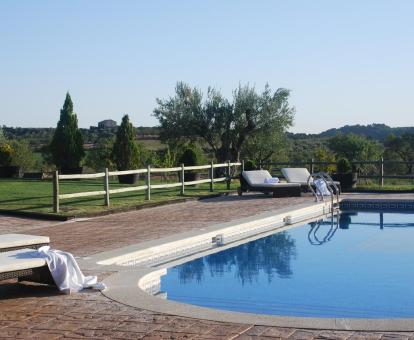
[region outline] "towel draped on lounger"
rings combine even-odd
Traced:
[[[44,246],[38,249],[39,255],[44,258],[46,261],[52,276],[57,286],[63,293],[68,294],[79,291],[85,288],[92,288],[101,290],[106,288],[104,284],[97,281],[97,276],[84,276],[72,254],[58,250],[52,249],[48,246]]]

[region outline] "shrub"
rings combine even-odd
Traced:
[[[122,119],[122,122],[117,132],[116,138],[113,149],[112,156],[114,162],[118,170],[128,170],[137,168],[139,164],[139,152],[138,147],[135,141],[135,132],[134,128],[132,124],[129,120],[129,116],[125,115]]]
[[[185,149],[181,156],[179,160],[180,163],[185,165],[186,166],[193,166],[197,165],[198,161],[197,159],[197,155],[193,149],[189,148]]]
[[[13,151],[12,147],[8,144],[5,143],[0,145],[0,166],[8,166],[12,164]]]
[[[351,164],[347,158],[340,158],[337,162],[337,169],[338,173],[347,173],[351,172],[352,168]]]
[[[179,165],[183,164],[186,166],[193,166],[207,164],[207,162],[205,158],[202,150],[199,146],[195,145],[190,145],[185,148],[182,153],[178,161]]]
[[[250,160],[246,160],[244,164],[244,170],[247,171],[256,170],[256,163],[252,160],[248,159]]]

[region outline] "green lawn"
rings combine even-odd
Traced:
[[[384,186],[381,187],[378,181],[360,179],[357,184],[357,189],[366,190],[391,191],[390,190],[396,191],[394,190],[414,190],[414,180],[408,179],[384,179]]]
[[[66,216],[84,216],[101,212],[115,210],[126,210],[138,206],[150,203],[170,201],[184,198],[208,196],[212,194],[209,190],[209,184],[202,184],[196,187],[192,186],[185,186],[185,196],[180,196],[180,188],[162,189],[151,190],[151,201],[145,200],[145,191],[139,191],[115,194],[111,194],[110,199],[110,207],[105,207],[103,196],[97,196],[60,200],[60,211],[59,215]],[[4,179],[0,179],[0,210],[6,210],[39,213],[53,214],[52,180]],[[103,190],[103,182],[101,178],[100,180],[60,180],[60,194],[80,192],[98,191]],[[228,192],[225,183],[215,183],[213,193],[221,193]],[[126,187],[129,185],[121,185],[115,178],[110,181],[110,189]],[[176,177],[171,179],[170,181],[152,180],[152,184],[165,183],[177,181]],[[231,191],[236,190],[239,181],[233,181],[231,185]],[[144,185],[144,181],[141,179],[137,185]]]

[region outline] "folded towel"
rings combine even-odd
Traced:
[[[97,276],[84,276],[72,254],[70,253],[52,249],[48,246],[43,246],[38,249],[39,255],[45,258],[52,276],[59,289],[66,294],[69,294],[73,292],[77,292],[85,288],[92,288],[102,290],[106,288],[104,284],[97,281]]]
[[[266,178],[264,182],[266,184],[275,184],[279,183],[279,178],[277,177],[274,177],[270,178]]]

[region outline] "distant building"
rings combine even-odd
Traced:
[[[113,120],[109,119],[105,120],[98,122],[98,128],[104,129],[113,128],[117,126],[117,122]]]

